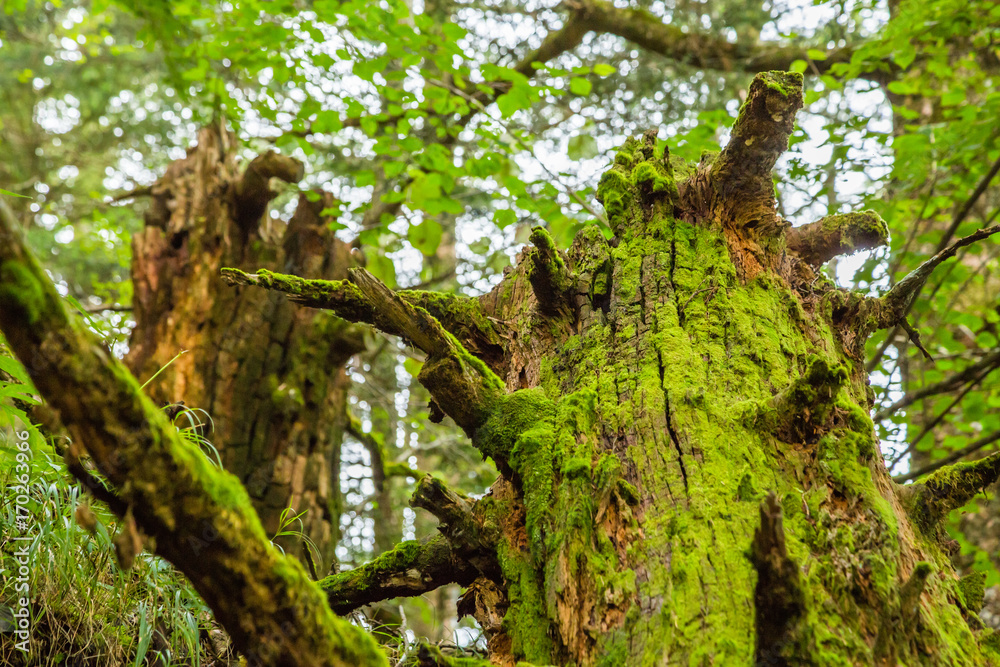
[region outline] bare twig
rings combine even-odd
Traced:
[[[955,451],[943,458],[913,471],[892,477],[893,481],[901,484],[913,480],[942,468],[984,448],[989,445],[1000,440],[1000,429],[974,441],[965,447]]]
[[[888,293],[871,301],[877,306],[874,310],[876,328],[887,328],[899,325],[909,311],[915,299],[931,274],[938,265],[950,258],[961,248],[1000,232],[1000,225],[995,225],[980,230],[955,242],[926,261],[890,289]]]

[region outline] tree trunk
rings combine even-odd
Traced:
[[[340,613],[370,601],[428,590],[450,580],[468,586],[459,608],[480,620],[495,664],[843,665],[984,665],[997,660],[996,641],[975,616],[982,601],[971,580],[958,580],[949,561],[942,519],[1000,473],[1000,455],[940,471],[921,484],[899,487],[888,477],[868,413],[872,400],[863,358],[865,340],[874,330],[895,325],[932,268],[955,253],[957,243],[879,299],[839,290],[815,271],[831,257],[886,243],[886,224],[873,213],[838,215],[792,230],[776,215],[771,169],[784,149],[801,101],[801,76],[770,72],[755,78],[725,151],[694,166],[672,159],[653,133],[626,143],[597,189],[614,233],[608,242],[594,226],[583,230],[566,256],[539,227],[518,265],[493,292],[461,308],[443,308],[426,293],[390,292],[364,271],[352,270],[349,283],[317,286],[289,277],[228,273],[229,281],[283,290],[302,303],[326,308],[405,337],[429,355],[419,376],[441,412],[454,418],[502,473],[489,495],[476,502],[445,492],[430,478],[421,482],[411,502],[439,516],[442,536],[424,544],[405,543],[367,566],[322,582]],[[502,342],[502,358],[476,355],[486,331]],[[964,246],[1000,227],[961,240]]]
[[[219,452],[224,465],[246,485],[268,534],[276,534],[281,513],[287,508],[303,514],[303,533],[319,548],[319,567],[324,575],[331,564],[339,537],[340,497],[340,448],[346,424],[347,377],[344,367],[349,358],[364,347],[362,331],[329,313],[298,308],[279,296],[252,290],[234,290],[221,283],[219,269],[229,266],[262,268],[322,279],[344,278],[352,262],[349,246],[335,238],[323,209],[335,205],[329,193],[301,194],[296,211],[283,232],[267,214],[267,203],[276,195],[268,185],[273,176],[293,183],[302,177],[301,164],[271,152],[254,159],[242,175],[237,165],[235,140],[230,133],[216,127],[203,129],[186,158],[174,162],[152,188],[152,204],[145,216],[145,228],[133,240],[134,309],[136,322],[126,363],[141,382],[163,369],[145,390],[160,403],[182,402],[211,424],[203,433]],[[292,554],[304,548],[299,538],[278,540]],[[180,428],[189,423],[183,415],[175,420]]]

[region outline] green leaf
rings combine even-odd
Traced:
[[[906,95],[914,92],[914,87],[911,82],[897,81],[890,81],[887,87],[890,92],[901,95]]]
[[[379,255],[369,256],[366,268],[377,278],[391,288],[395,287],[396,283],[395,265],[393,261],[384,255],[378,254]]]
[[[0,194],[16,197],[23,198],[31,198],[24,195],[22,195],[12,192],[8,191],[4,189],[0,188]]]
[[[573,94],[581,96],[589,95],[592,89],[592,83],[588,80],[580,77],[576,77],[570,80],[570,90]]]
[[[567,153],[570,158],[574,160],[591,159],[598,155],[598,148],[596,139],[591,134],[580,134],[569,139]]]
[[[426,219],[419,225],[411,225],[408,230],[407,237],[410,242],[414,247],[425,255],[430,256],[436,252],[442,237],[442,229],[439,223],[432,219]]]
[[[593,66],[594,73],[601,77],[605,77],[617,73],[617,68],[612,65],[604,63],[600,63]]]
[[[808,64],[805,60],[794,60],[790,66],[790,71],[798,73],[804,73],[807,68]]]
[[[814,61],[823,61],[827,59],[826,52],[815,49],[807,49],[807,57]]]
[[[383,169],[384,173],[387,178],[393,178],[401,173],[406,167],[406,163],[402,161],[391,161],[383,164]]]
[[[531,101],[524,86],[514,85],[508,93],[498,98],[497,103],[503,117],[508,118],[516,111],[529,108],[531,104]]]
[[[892,58],[901,68],[906,69],[916,59],[916,49],[913,43],[909,40],[905,40],[900,45],[898,49],[892,54]]]
[[[494,223],[501,229],[505,228],[510,225],[515,223],[517,219],[516,213],[510,209],[500,209],[494,212]]]
[[[403,364],[405,369],[411,376],[415,378],[418,376],[423,365],[423,363],[414,359],[406,358]]]
[[[24,368],[17,360],[0,355],[0,369],[13,377],[20,382],[33,390],[33,385],[29,377],[27,372]]]
[[[947,106],[956,106],[962,103],[966,100],[966,92],[960,89],[954,89],[942,95],[941,100],[942,105]]]

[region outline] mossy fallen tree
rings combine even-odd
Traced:
[[[816,266],[832,256],[885,242],[884,225],[870,214],[843,216],[794,233],[776,211],[771,171],[787,143],[801,99],[801,76],[771,71],[755,78],[724,151],[684,170],[653,132],[626,142],[597,188],[613,235],[607,239],[595,226],[582,230],[568,252],[557,249],[542,229],[532,235],[533,247],[492,292],[474,300],[390,290],[361,268],[350,271],[346,280],[319,281],[233,268],[222,273],[230,284],[285,292],[294,300],[402,337],[427,355],[418,379],[430,390],[436,414],[452,417],[501,473],[489,494],[473,502],[425,479],[412,504],[430,509],[442,522],[439,536],[403,545],[358,570],[311,585],[290,564],[268,581],[313,602],[325,594],[338,611],[455,581],[467,586],[459,608],[480,621],[494,664],[987,665],[999,660],[994,637],[978,623],[976,583],[958,579],[948,559],[940,519],[1000,473],[994,458],[941,470],[921,484],[903,488],[888,477],[868,413],[872,401],[863,360],[864,342],[875,329],[897,325],[915,286],[950,255],[945,251],[879,299],[838,289],[816,273]],[[126,374],[68,321],[38,267],[5,244],[0,252],[0,325],[25,365],[57,344],[67,362],[33,367],[36,385],[128,502],[141,529],[157,536],[185,528],[162,519],[184,509],[238,505],[195,457],[178,457],[176,438]],[[177,545],[156,545],[191,577],[227,627],[250,613],[261,626],[290,617],[254,607],[250,592],[224,601]],[[326,637],[327,661],[344,657],[348,632],[323,603],[294,637]],[[242,531],[223,525],[233,543],[259,532],[239,513]],[[419,664],[453,664],[427,647],[414,658]],[[240,553],[243,580],[222,578],[227,585],[255,589]],[[131,409],[111,408],[86,380]],[[159,476],[160,458],[173,464],[168,480]],[[152,434],[116,445],[116,434]],[[971,243],[999,230],[990,228],[959,242]],[[221,569],[236,564],[220,559],[199,564]],[[107,454],[122,448],[128,466]],[[161,498],[159,483],[175,489]]]

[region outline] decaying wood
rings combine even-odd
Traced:
[[[804,655],[797,655],[802,648],[794,645],[794,633],[806,610],[805,598],[801,586],[798,565],[788,557],[782,518],[782,508],[776,495],[770,493],[760,505],[760,525],[756,531],[752,545],[751,557],[758,576],[754,597],[757,635],[756,644],[756,664],[780,667],[793,664],[798,665],[817,664]],[[795,662],[789,661],[789,656],[795,656]]]

